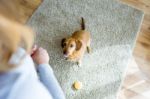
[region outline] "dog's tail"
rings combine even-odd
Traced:
[[[84,30],[85,30],[85,22],[83,17],[81,17],[81,29]]]

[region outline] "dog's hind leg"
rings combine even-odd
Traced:
[[[77,60],[77,64],[80,68],[81,67],[81,63],[82,64],[80,60],[78,62]]]
[[[87,52],[90,53],[91,53],[91,49],[90,46],[87,46]]]
[[[87,44],[87,52],[90,53],[91,53],[91,49],[90,44],[91,41],[89,40]]]
[[[83,56],[82,56],[77,60],[77,64],[80,68],[82,64],[82,60]]]

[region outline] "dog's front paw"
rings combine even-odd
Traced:
[[[66,61],[70,61],[70,59],[69,58],[65,58]]]
[[[81,66],[81,62],[79,61],[78,60],[77,64],[80,68]]]

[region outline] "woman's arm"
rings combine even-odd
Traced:
[[[49,91],[53,97],[55,99],[65,99],[64,93],[63,92],[54,74],[52,69],[49,64],[41,64],[37,66],[38,73],[40,81],[44,84]]]
[[[46,50],[42,48],[36,48],[32,53],[32,58],[36,64],[38,64],[37,68],[36,66],[37,69],[40,81],[42,82],[49,91],[53,97],[55,99],[65,99],[65,96],[55,76],[52,69],[48,63],[49,63],[49,56]]]

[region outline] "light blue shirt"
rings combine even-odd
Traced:
[[[65,99],[64,93],[63,92],[60,86],[55,77],[51,68],[48,64],[42,64],[38,66],[37,65],[37,70],[36,72],[36,70],[34,64],[30,56],[26,56],[21,64],[16,68],[6,73],[0,73],[0,99]],[[38,71],[38,74],[37,76],[37,72]]]

